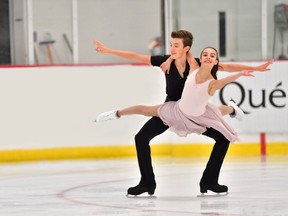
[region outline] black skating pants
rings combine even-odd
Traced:
[[[135,137],[135,141],[137,153],[138,163],[141,175],[140,185],[149,187],[151,186],[155,186],[156,184],[154,173],[153,171],[151,155],[150,142],[153,138],[161,134],[166,131],[169,127],[163,123],[163,122],[160,118],[156,117],[153,117],[149,120],[148,120],[136,135]]]
[[[218,131],[212,128],[209,128],[202,134],[209,137],[215,140],[215,144],[214,145],[207,164],[202,176],[201,181],[202,182],[213,185],[214,184],[218,184],[218,181],[221,168],[225,157],[229,147],[230,141],[222,134]]]
[[[135,137],[135,142],[136,146],[139,169],[140,169],[141,179],[139,184],[143,186],[156,186],[155,176],[153,170],[151,155],[150,142],[153,138],[161,134],[166,131],[169,127],[163,123],[161,119],[157,117],[152,117],[140,130]],[[208,184],[217,184],[221,168],[230,143],[221,133],[216,130],[212,128],[209,128],[202,134],[215,140],[215,143],[202,177],[200,182],[204,182]]]

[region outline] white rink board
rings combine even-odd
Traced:
[[[38,67],[0,68],[0,96],[1,100],[0,119],[0,128],[2,132],[0,138],[0,149],[44,148],[74,146],[133,145],[135,135],[138,131],[149,118],[142,116],[131,116],[115,121],[102,124],[95,124],[94,119],[101,112],[137,104],[153,105],[162,103],[165,99],[165,81],[162,71],[155,67],[139,65],[108,65],[106,66]],[[287,142],[288,126],[287,103],[288,61],[274,62],[269,73],[257,73],[255,78],[244,77],[236,81],[243,85],[246,92],[253,88],[253,102],[257,104],[260,100],[255,95],[263,89],[267,92],[265,97],[266,107],[261,107],[256,109],[249,107],[248,98],[246,98],[241,106],[247,111],[251,112],[243,123],[234,119],[226,118],[240,134],[240,141],[245,142],[259,141],[259,132],[267,132],[267,139],[281,139]],[[190,135],[186,138],[180,138],[169,131],[153,139],[153,143],[197,143],[208,142],[204,136]],[[287,96],[275,99],[275,103],[285,105],[283,108],[274,108],[269,102],[269,96],[274,89],[281,89]],[[233,97],[238,102],[240,97],[238,89],[224,96]],[[260,64],[264,62],[242,62],[249,65]],[[221,105],[217,96],[213,99],[216,105]],[[280,86],[276,87],[280,82]]]
[[[227,120],[240,132],[245,133],[258,133],[262,132],[271,133],[288,133],[288,74],[287,61],[279,61],[270,66],[271,71],[263,73],[260,72],[254,73],[255,77],[242,77],[235,81],[237,83],[230,84],[225,87],[222,92],[218,90],[216,98],[215,96],[213,100],[214,104],[220,104],[221,102],[220,98],[223,98],[227,103],[232,97],[243,110],[247,112],[245,121],[241,122],[234,121],[228,118]],[[250,65],[258,65],[262,62],[257,62]],[[243,64],[250,64],[247,62],[243,62]],[[222,78],[223,73],[219,73]],[[224,76],[228,75],[226,72]]]

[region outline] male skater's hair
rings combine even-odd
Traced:
[[[183,39],[183,41],[184,47],[189,46],[190,46],[191,49],[193,41],[193,36],[191,32],[184,30],[179,30],[177,31],[173,31],[171,34],[171,38],[179,38]]]

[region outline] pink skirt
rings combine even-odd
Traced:
[[[158,114],[164,123],[169,126],[170,130],[176,133],[178,136],[185,137],[189,134],[194,133],[201,134],[205,132],[209,128],[213,128],[223,134],[230,142],[234,142],[239,140],[237,135],[233,128],[225,121],[222,115],[217,107],[210,103],[207,104],[205,113],[200,116],[190,116],[186,115],[180,110],[179,106],[179,102],[172,101],[166,102],[158,108]]]

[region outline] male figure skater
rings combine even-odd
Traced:
[[[160,67],[170,56],[173,60],[169,72],[165,73],[166,85],[166,92],[167,96],[165,101],[176,101],[180,99],[186,79],[190,71],[190,67],[187,61],[187,52],[189,52],[193,42],[193,35],[188,31],[180,30],[171,33],[171,38],[170,49],[171,55],[157,56],[152,56],[140,54],[134,52],[118,50],[108,48],[98,41],[94,39],[94,44],[97,46],[96,51],[99,53],[104,53],[114,55],[123,58]],[[140,183],[134,187],[130,187],[127,192],[130,195],[139,195],[146,192],[151,195],[154,194],[156,187],[156,182],[153,170],[150,145],[150,141],[155,137],[165,132],[168,128],[159,117],[151,117],[144,125],[136,135],[135,140],[138,163],[141,175]],[[219,173],[224,159],[229,146],[229,142],[223,142],[223,135],[212,128],[202,134],[212,138],[216,141],[215,143],[208,162],[200,182],[200,186],[217,193],[228,192],[228,186],[218,184]],[[220,70],[235,72],[245,70],[266,71],[271,62],[265,62],[267,63],[254,67],[236,64],[219,64]],[[221,114],[231,114],[239,119],[243,119],[243,113],[239,107],[232,101],[230,101],[228,106],[222,107]],[[199,59],[195,59],[197,60],[200,65]]]

